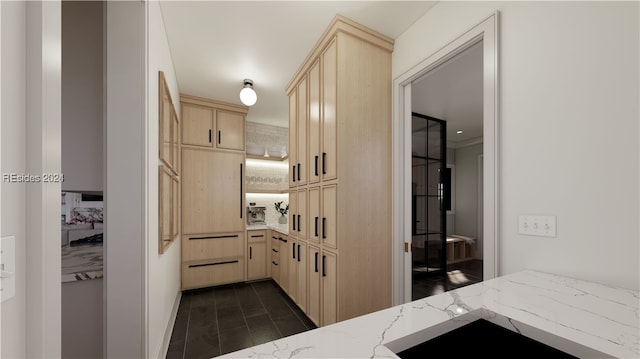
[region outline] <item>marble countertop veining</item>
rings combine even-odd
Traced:
[[[620,288],[531,270],[527,270],[486,281],[386,309],[341,322],[224,355],[225,358],[399,358],[396,353],[478,318],[484,318],[579,357],[599,357],[640,358],[640,296],[638,291]]]

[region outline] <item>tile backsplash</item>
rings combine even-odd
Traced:
[[[246,195],[246,204],[249,205],[249,203],[254,202],[258,206],[266,206],[265,216],[265,220],[267,224],[277,224],[279,219],[280,215],[276,210],[274,206],[275,202],[283,201],[285,206],[289,203],[289,197],[288,193],[280,194],[268,194],[254,193],[250,193]]]

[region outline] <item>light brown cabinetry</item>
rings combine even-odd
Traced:
[[[289,258],[290,243],[287,236],[277,231],[272,231],[272,237],[279,242],[277,246],[277,255],[278,261],[275,266],[277,267],[277,276],[276,281],[285,292],[289,293],[290,283],[290,265],[291,261]],[[276,248],[274,243],[272,240],[272,248]]]
[[[296,219],[296,230],[291,226],[290,238],[308,247],[307,281],[307,312],[312,319],[322,326],[385,308],[391,305],[391,56],[393,49],[393,40],[338,15],[289,83],[287,90],[290,108],[290,148],[295,148],[295,158],[290,164],[290,201],[295,201],[294,215],[289,220]],[[319,262],[316,272],[316,255]]]
[[[183,118],[182,144],[189,145],[244,151],[245,147],[245,118],[247,111],[245,107],[215,101],[191,96],[182,95],[181,99]]]
[[[182,111],[181,182],[182,226],[182,289],[190,289],[242,281],[246,279],[248,266],[251,270],[251,276],[268,278],[266,240],[248,246],[245,236],[244,179],[245,160],[244,143],[244,119],[247,112],[246,107],[183,95],[181,99]],[[247,263],[247,251],[252,262]]]
[[[289,192],[289,201],[290,209],[289,213],[290,227],[289,236],[294,236],[300,239],[307,239],[307,189],[302,189],[300,190],[293,190]]]
[[[271,239],[270,243],[271,243],[270,249],[271,251],[270,255],[271,275],[275,282],[281,285],[280,278],[280,240],[276,232],[271,231]]]
[[[216,284],[223,284],[244,281],[245,270],[244,249],[245,237],[244,232],[223,233],[196,235],[183,235],[182,240],[182,290],[204,287]]]
[[[252,280],[268,278],[270,274],[271,265],[270,260],[271,258],[270,243],[267,239],[267,230],[251,230],[247,232],[247,280]],[[267,249],[269,244],[269,252]]]

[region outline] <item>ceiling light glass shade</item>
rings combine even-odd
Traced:
[[[244,86],[242,90],[240,92],[240,99],[243,104],[247,106],[251,106],[255,104],[257,100],[257,96],[255,91],[253,89],[253,84],[252,80],[245,79],[244,82]]]

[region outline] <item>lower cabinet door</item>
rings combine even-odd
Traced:
[[[247,279],[249,280],[262,279],[267,277],[267,269],[266,242],[254,242],[248,244],[247,253]]]
[[[233,258],[224,258],[208,261],[191,262],[183,263],[182,270],[182,290],[206,287],[216,285],[240,282],[244,280],[245,266],[244,258],[239,257]]]
[[[307,303],[307,244],[303,241],[298,241],[296,245],[296,260],[295,264],[297,268],[296,302],[301,310],[306,313]]]
[[[322,251],[321,256],[321,276],[322,298],[322,318],[321,325],[324,326],[337,322],[337,255],[327,251]]]
[[[308,257],[308,301],[307,311],[306,312],[309,318],[318,326],[320,326],[320,308],[321,298],[320,294],[321,282],[320,283],[321,278],[320,267],[321,263],[320,250],[313,246],[309,246]]]

